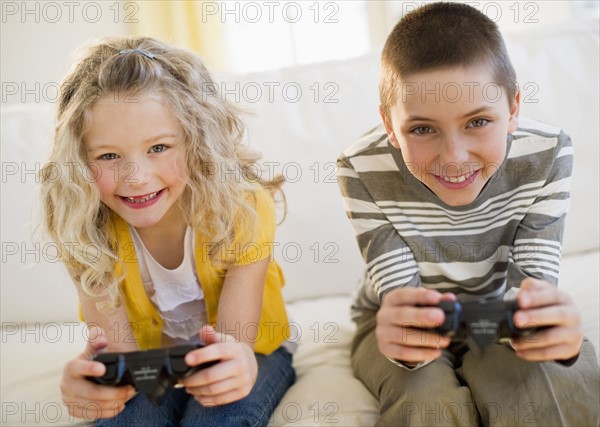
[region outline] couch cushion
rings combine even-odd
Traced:
[[[571,208],[567,217],[563,248],[565,254],[580,252],[598,248],[600,243],[600,192],[598,188],[600,174],[597,164],[600,157],[600,129],[597,124],[597,118],[600,114],[600,79],[600,41],[597,19],[571,20],[560,25],[544,26],[533,26],[527,31],[506,36],[507,47],[516,71],[519,85],[522,92],[521,103],[521,114],[562,128],[572,139],[574,150],[574,171],[572,179]]]
[[[50,150],[54,124],[54,104],[29,104],[3,107],[1,113],[1,136],[0,143],[2,163],[2,190],[0,194],[2,249],[2,263],[0,287],[1,293],[0,304],[2,321],[23,322],[49,322],[63,320],[77,320],[77,307],[74,287],[63,266],[58,260],[56,245],[43,240],[39,229],[39,207],[35,193],[39,182],[39,170],[46,160]]]

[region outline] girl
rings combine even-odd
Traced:
[[[63,259],[79,293],[81,315],[91,327],[86,351],[65,365],[61,386],[63,400],[74,417],[97,419],[97,425],[266,425],[274,408],[295,379],[288,342],[289,327],[281,289],[284,277],[272,256],[275,222],[273,192],[279,189],[283,179],[260,180],[252,166],[260,157],[242,145],[243,129],[235,108],[220,98],[211,77],[197,56],[149,38],[109,38],[89,48],[62,84],[54,144],[49,163],[41,172],[44,224],[51,238],[69,255]],[[130,386],[118,387],[100,386],[84,378],[103,375],[105,367],[89,358],[100,351],[131,351],[201,342],[208,346],[189,353],[184,360],[191,366],[217,360],[221,362],[181,381],[182,388],[171,389],[160,408],[153,405]],[[57,176],[56,166],[61,164],[63,173]]]

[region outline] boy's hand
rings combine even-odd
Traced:
[[[193,366],[212,361],[221,361],[215,365],[199,371],[187,378],[180,380],[180,384],[184,385],[187,392],[193,395],[198,402],[204,406],[215,406],[230,403],[242,399],[248,395],[256,381],[258,370],[256,358],[252,349],[245,343],[237,342],[233,336],[216,332],[211,326],[205,326],[200,331],[201,341],[205,343],[206,347],[191,352],[186,356],[185,360],[188,365]]]
[[[532,336],[513,340],[513,347],[519,356],[530,361],[567,360],[577,355],[581,347],[583,338],[580,315],[570,296],[545,281],[531,278],[527,278],[521,282],[520,291],[517,297],[520,309],[515,313],[513,319],[517,327],[549,327]]]
[[[135,395],[135,389],[131,386],[116,387],[99,385],[89,381],[84,377],[89,376],[100,377],[106,372],[103,363],[91,361],[90,358],[100,350],[108,346],[108,341],[102,329],[96,327],[90,329],[88,342],[85,351],[75,358],[66,363],[60,385],[63,401],[68,408],[69,414],[74,417],[89,420],[113,417],[123,410],[126,402]]]
[[[449,346],[450,340],[426,329],[438,327],[444,322],[444,312],[436,307],[421,307],[417,305],[435,305],[444,300],[456,300],[455,295],[450,293],[442,294],[434,290],[428,290],[424,288],[402,288],[390,292],[384,296],[381,306],[377,314],[376,336],[380,352],[388,358],[397,360],[411,364],[435,359],[440,357],[442,353],[440,349]]]

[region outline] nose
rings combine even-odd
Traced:
[[[150,162],[142,156],[142,157],[131,158],[121,164],[120,170],[121,178],[121,182],[132,187],[141,187],[149,183],[153,175],[152,163]]]
[[[469,161],[469,150],[466,142],[462,141],[461,138],[455,135],[451,135],[443,137],[439,150],[439,157],[443,171],[447,169],[450,174],[455,173],[461,173],[462,165]]]

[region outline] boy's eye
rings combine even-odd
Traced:
[[[160,144],[152,146],[150,151],[154,153],[159,153],[164,151],[168,148],[163,144]]]
[[[117,155],[114,153],[107,153],[100,156],[99,157],[100,160],[113,160],[117,158]]]
[[[419,135],[425,135],[433,132],[432,128],[431,128],[428,126],[420,126],[412,129],[411,132],[416,134]]]
[[[480,119],[476,119],[472,121],[471,122],[472,127],[481,127],[488,123],[488,120],[481,118]]]

